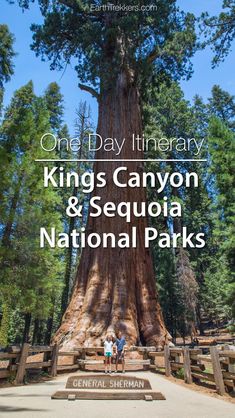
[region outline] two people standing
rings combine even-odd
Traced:
[[[109,334],[106,338],[104,345],[105,367],[105,373],[107,373],[109,368],[109,373],[113,372],[112,371],[112,363],[113,351],[115,354],[115,365],[116,363],[115,373],[117,373],[118,369],[118,365],[119,361],[121,361],[122,367],[122,372],[125,373],[125,350],[126,342],[125,335],[118,331],[118,335],[115,341],[113,341],[113,339]]]

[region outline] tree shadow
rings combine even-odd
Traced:
[[[48,409],[44,409],[30,408],[22,407],[4,406],[0,406],[0,412],[18,412],[30,412],[28,411],[35,412],[44,412],[49,411]]]
[[[15,393],[17,394],[11,393],[13,394],[2,394],[0,395],[0,399],[4,397],[6,398],[9,397],[16,397],[20,398],[31,397],[47,397],[47,395],[43,394],[19,394]]]

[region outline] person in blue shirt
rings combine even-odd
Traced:
[[[121,332],[119,331],[115,342],[116,350],[116,368],[115,373],[117,373],[119,360],[121,360],[122,366],[122,372],[125,373],[125,350],[126,342],[125,335]]]

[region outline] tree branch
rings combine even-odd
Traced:
[[[147,59],[147,63],[151,63],[156,59],[159,54],[158,55],[158,50],[156,50],[158,49],[154,50],[148,55]]]
[[[221,22],[218,21],[214,23],[210,23],[209,21],[205,20],[204,23],[206,26],[213,28],[211,27],[223,27],[228,25],[230,26],[234,25],[235,21],[235,19],[233,18],[229,19],[227,21]]]
[[[74,4],[73,0],[72,1],[70,0],[59,0],[59,4],[60,2],[61,4],[74,10],[77,10],[78,8],[76,4]]]
[[[165,51],[160,51],[158,47],[157,47],[153,49],[149,54],[146,59],[147,63],[149,63],[149,64],[153,62],[156,58],[158,58],[162,57],[165,53]]]
[[[89,93],[99,101],[100,96],[98,92],[94,89],[93,88],[86,85],[80,84],[78,85],[80,89],[85,91]]]
[[[86,9],[86,10],[84,9],[76,3],[74,3],[74,0],[58,0],[58,2],[62,5],[67,7],[78,13],[81,16],[89,18],[89,19],[97,21],[102,22],[103,18],[103,13],[98,15],[97,13],[95,14],[94,14]]]

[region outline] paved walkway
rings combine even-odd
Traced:
[[[155,401],[151,402],[141,401],[92,401],[82,400],[78,401],[56,400],[51,400],[51,395],[57,390],[64,389],[67,379],[69,375],[61,375],[54,380],[49,382],[18,387],[0,389],[0,418],[7,418],[79,418],[146,418],[224,418],[235,418],[235,405],[194,391],[173,383],[158,375],[148,372],[140,372],[138,373],[126,373],[126,376],[132,375],[149,379],[153,389],[161,392],[166,396],[166,401]]]

